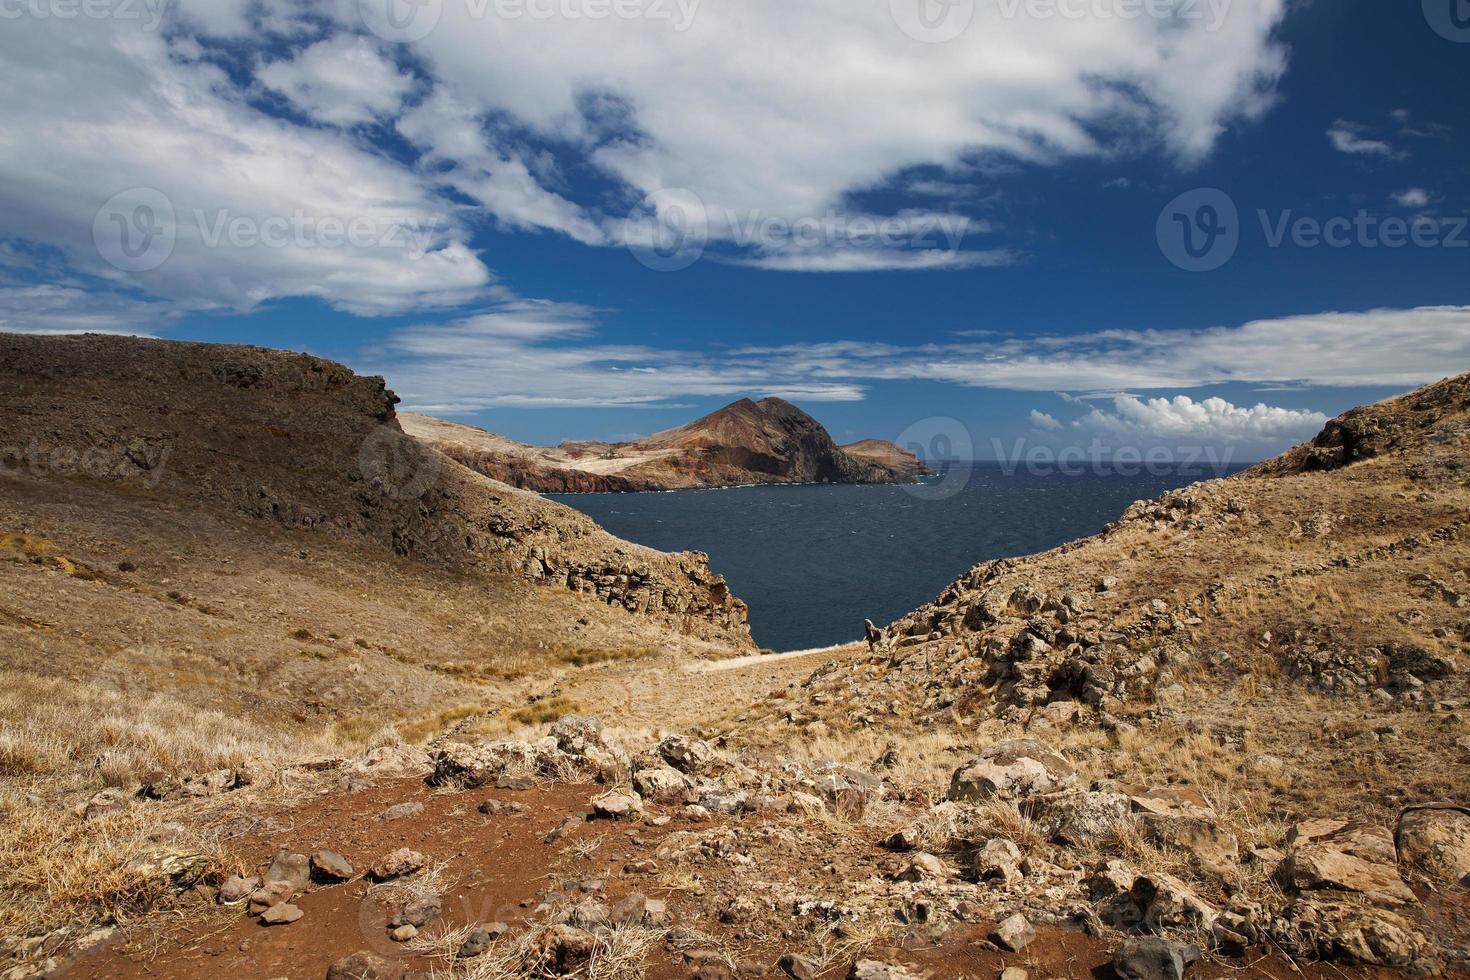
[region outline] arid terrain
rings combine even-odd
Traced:
[[[1137,503],[1100,534],[1040,555],[982,564],[867,644],[770,659],[752,648],[741,604],[700,554],[664,555],[615,539],[579,514],[477,473],[400,429],[386,385],[316,358],[255,349],[98,337],[0,337],[0,844],[1,976],[314,978],[935,977],[1364,977],[1464,975],[1470,966],[1470,820],[1470,544],[1470,374],[1335,419],[1317,440],[1253,470]]]
[[[797,407],[776,397],[757,401],[743,399],[685,425],[629,443],[568,441],[555,448],[528,446],[475,427],[410,413],[400,416],[401,428],[471,469],[504,483],[538,492],[628,492],[789,483],[908,483],[926,471],[915,455],[886,440],[870,439],[839,448],[821,424]]]

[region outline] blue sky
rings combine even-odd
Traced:
[[[963,431],[980,458],[1005,444],[1208,447],[1253,460],[1313,434],[1338,411],[1470,367],[1470,98],[1465,89],[1470,22],[1463,0],[1392,4],[1364,0],[834,0],[794,6],[777,0],[524,0],[342,0],[336,3],[98,0],[85,17],[67,0],[6,0],[0,58],[12,94],[0,108],[0,330],[100,329],[304,349],[386,376],[407,404],[537,443],[572,437],[624,438],[670,426],[743,395],[782,394],[816,414],[840,439]]]

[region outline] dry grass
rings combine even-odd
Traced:
[[[581,710],[577,702],[563,696],[556,696],[540,700],[511,712],[509,716],[514,723],[525,726],[552,723],[567,715],[574,714]]]
[[[583,648],[565,652],[558,655],[557,659],[561,662],[576,667],[583,667],[602,664],[617,663],[651,658],[657,656],[659,651],[650,647],[621,647],[617,648]]]

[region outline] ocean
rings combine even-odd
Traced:
[[[1150,467],[1148,473],[1033,473],[996,464],[959,465],[913,486],[799,485],[633,494],[547,495],[590,516],[617,536],[664,551],[707,551],[712,566],[749,605],[753,636],[760,646],[785,652],[860,640],[865,617],[882,626],[936,597],[954,579],[983,560],[1029,554],[1098,532],[1132,503],[1218,474],[1198,469]]]

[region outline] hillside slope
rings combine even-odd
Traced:
[[[512,485],[541,492],[620,492],[698,488],[767,483],[907,483],[925,471],[916,456],[884,440],[867,440],[852,447],[838,447],[820,423],[796,406],[775,397],[758,401],[743,399],[687,424],[631,443],[568,441],[553,449],[524,445],[477,428],[414,414],[403,415],[404,429],[478,472]]]

